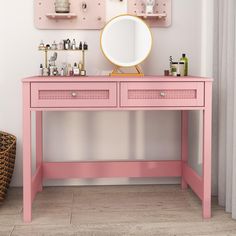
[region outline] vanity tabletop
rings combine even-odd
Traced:
[[[23,83],[32,82],[133,82],[131,81],[140,82],[212,82],[213,80],[212,78],[204,77],[189,76],[185,77],[160,76],[154,76],[134,77],[124,77],[96,76],[88,76],[84,77],[80,76],[72,76],[68,77],[58,76],[53,77],[47,76],[49,77],[35,76],[31,76],[33,77],[28,77],[23,79],[22,81]]]

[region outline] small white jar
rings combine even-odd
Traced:
[[[70,4],[69,0],[55,0],[55,12],[58,13],[69,13],[70,11]]]

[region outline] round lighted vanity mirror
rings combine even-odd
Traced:
[[[123,15],[115,18],[108,22],[104,28],[101,35],[101,47],[104,54],[107,59],[114,64],[120,67],[130,67],[138,65],[146,59],[150,53],[152,46],[152,35],[150,29],[144,21],[137,17],[129,15]]]

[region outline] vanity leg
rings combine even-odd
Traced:
[[[203,208],[203,218],[210,218],[211,216],[211,148],[212,128],[212,113],[211,111],[212,103],[210,94],[212,93],[212,89],[210,84],[206,83],[205,88],[205,94],[208,94],[205,98],[205,104],[206,108],[203,112],[203,196],[202,200]]]
[[[184,165],[187,164],[188,158],[188,111],[181,111],[181,151],[182,169],[182,180],[181,185],[182,189],[187,189],[188,186],[186,180],[185,181]]]
[[[31,121],[30,100],[30,84],[26,82],[23,86],[23,216],[24,222],[28,223],[31,222],[32,214],[32,185],[31,164]]]
[[[41,180],[40,184],[38,187],[37,191],[40,192],[42,191],[42,187],[43,175],[42,171],[43,157],[43,123],[42,118],[43,120],[42,111],[37,111],[36,114],[36,170],[40,170],[40,174]]]

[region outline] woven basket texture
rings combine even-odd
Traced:
[[[9,186],[11,181],[14,169],[16,152],[16,137],[10,134],[3,132],[0,131],[0,202],[4,202],[3,201],[6,197]]]

